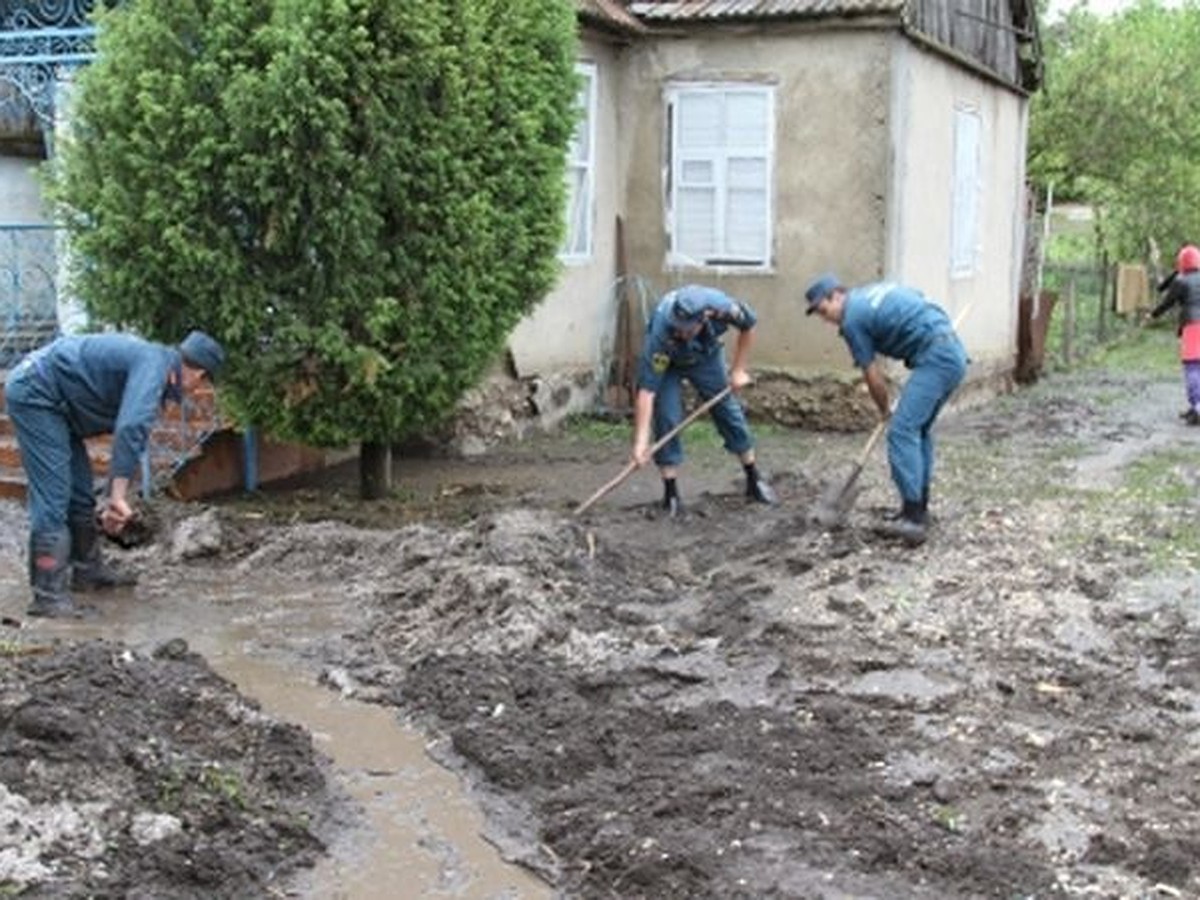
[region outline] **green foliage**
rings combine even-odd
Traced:
[[[1200,7],[1193,3],[1167,8],[1158,0],[1142,0],[1117,17],[1099,18],[1080,6],[1045,31],[1046,87],[1032,102],[1029,173],[1040,191],[1053,182],[1056,197],[1087,202],[1105,211],[1104,244],[1114,257],[1142,258],[1152,237],[1167,255],[1183,243],[1200,239],[1200,207],[1194,201],[1200,186],[1200,159],[1193,151],[1200,139],[1200,120],[1193,114],[1194,99],[1200,95],[1200,67],[1195,66],[1195,47],[1200,45]]]
[[[225,341],[231,357],[221,399],[237,417],[278,436],[329,446],[356,440],[391,443],[438,422],[495,358],[509,331],[554,284],[563,219],[565,151],[575,120],[575,18],[570,0],[422,0],[140,0],[102,14],[97,61],[80,75],[73,125],[49,180],[74,244],[76,289],[95,315],[171,341],[190,327],[205,327]]]

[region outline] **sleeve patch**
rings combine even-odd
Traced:
[[[652,368],[655,373],[660,375],[666,372],[670,364],[670,357],[665,353],[660,352],[653,355],[651,360]]]

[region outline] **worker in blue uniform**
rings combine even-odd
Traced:
[[[639,363],[632,462],[640,468],[651,460],[651,426],[656,442],[683,420],[682,382],[689,381],[704,402],[731,385],[735,393],[752,382],[746,369],[757,320],[752,308],[713,288],[694,285],[678,288],[663,297],[648,324]],[[775,493],[756,467],[754,441],[740,402],[732,392],[712,408],[711,415],[728,451],[738,456],[746,473],[746,495],[755,502],[775,504]],[[659,468],[664,488],[662,507],[673,518],[684,512],[677,485],[678,470],[683,460],[682,445],[677,435],[654,453],[652,458]],[[722,336],[731,326],[738,330],[731,368],[727,376]]]
[[[194,330],[176,347],[153,343],[128,334],[108,333],[61,337],[28,355],[9,374],[6,381],[7,412],[15,428],[27,481],[30,527],[29,560],[33,600],[27,614],[46,617],[78,617],[88,610],[75,604],[70,590],[87,590],[130,584],[134,580],[113,570],[100,558],[93,471],[83,439],[102,434],[112,434],[110,471],[100,525],[108,534],[119,534],[134,517],[128,490],[161,407],[168,402],[180,403],[207,378],[215,378],[224,361],[224,350],[212,336]]]
[[[807,311],[836,326],[846,342],[855,365],[863,371],[866,387],[882,418],[888,420],[887,443],[891,476],[903,502],[899,513],[879,529],[885,535],[900,539],[914,547],[926,541],[930,485],[934,467],[933,425],[945,402],[962,381],[969,363],[966,351],[945,311],[915,289],[888,282],[873,283],[847,290],[834,274],[825,274],[814,280],[806,290]],[[893,410],[888,385],[878,357],[882,356],[900,360],[911,370]]]

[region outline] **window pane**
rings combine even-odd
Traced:
[[[715,227],[716,209],[715,205],[716,193],[711,189],[681,189],[679,192],[676,228],[678,238],[676,250],[699,260],[711,255],[716,250]]]
[[[571,167],[567,173],[567,189],[568,193],[567,212],[567,232],[560,253],[568,255],[578,255],[587,253],[587,229],[589,218],[588,214],[587,171],[581,167]]]
[[[741,91],[727,94],[725,144],[729,148],[751,147],[756,148],[766,148],[768,133],[768,109],[767,97],[761,92],[747,93]]]
[[[721,100],[720,96],[709,92],[683,94],[679,99],[678,108],[679,147],[688,149],[714,147],[720,145]]]
[[[766,185],[766,163],[764,159],[755,159],[735,158],[729,160],[727,167],[727,183],[731,189],[740,188],[764,189]]]
[[[578,121],[569,148],[568,161],[578,163],[586,163],[590,155],[590,148],[588,139],[590,129],[586,116]]]
[[[711,160],[698,160],[693,159],[683,161],[680,176],[681,183],[688,185],[710,185],[714,182],[713,172],[714,168]]]
[[[566,178],[567,204],[564,212],[566,225],[563,243],[559,250],[560,256],[587,257],[591,254],[592,186],[594,93],[596,80],[594,65],[582,64],[575,69],[581,78],[579,92],[576,99],[578,115],[574,132],[568,149]]]
[[[726,244],[725,251],[731,258],[759,260],[767,258],[767,235],[766,231],[767,195],[765,190],[731,190],[727,196],[726,227]]]

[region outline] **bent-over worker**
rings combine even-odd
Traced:
[[[26,356],[8,375],[6,386],[7,412],[14,425],[27,481],[30,526],[29,568],[33,599],[27,614],[46,617],[77,617],[85,611],[76,605],[69,590],[90,590],[130,584],[135,580],[110,568],[100,557],[92,466],[83,439],[104,434],[112,434],[110,471],[101,525],[108,534],[118,534],[134,517],[128,491],[161,406],[168,402],[181,403],[185,394],[195,391],[204,378],[214,378],[225,360],[222,346],[205,332],[191,331],[178,347],[156,344],[132,335],[113,333],[61,337]]]
[[[752,382],[746,368],[757,320],[752,308],[711,287],[692,285],[673,290],[663,297],[649,321],[639,364],[632,460],[639,468],[650,461],[651,425],[656,442],[683,421],[682,382],[689,381],[704,402],[731,386],[734,390],[712,408],[711,416],[728,452],[738,455],[746,476],[746,495],[756,503],[775,504],[775,493],[757,469],[753,438],[742,407],[734,393]],[[662,508],[673,518],[684,511],[677,485],[678,470],[683,460],[683,447],[677,434],[653,455],[663,481]],[[721,337],[732,325],[738,332],[728,376]]]
[[[873,283],[847,290],[835,275],[825,274],[814,280],[806,290],[807,315],[816,314],[838,328],[849,349],[855,366],[861,369],[869,393],[883,419],[888,420],[887,443],[891,476],[903,502],[899,514],[880,528],[881,532],[915,547],[926,540],[930,486],[934,467],[933,425],[944,404],[963,379],[968,365],[968,356],[945,311],[915,289],[888,282]],[[901,360],[911,372],[892,411],[889,389],[878,356]]]

